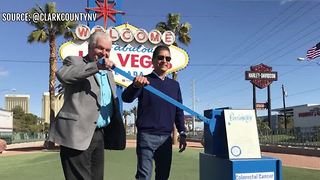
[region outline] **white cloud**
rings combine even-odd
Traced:
[[[282,5],[287,3],[290,2],[295,1],[293,0],[281,0],[280,3]]]
[[[9,74],[8,70],[6,70],[0,67],[0,77],[7,76]]]

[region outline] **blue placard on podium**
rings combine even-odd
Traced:
[[[200,180],[258,180],[282,180],[282,165],[280,160],[275,158],[268,157],[256,158],[249,158],[235,159],[229,158],[228,141],[226,127],[226,122],[224,116],[224,109],[212,109],[204,111],[204,116],[210,119],[214,118],[216,121],[215,131],[211,133],[207,124],[204,124],[204,153],[200,153]]]
[[[263,157],[259,159],[245,159],[233,160],[222,158],[209,154],[204,153],[200,153],[200,158],[199,156],[200,162],[200,180],[282,180],[282,165],[280,160],[275,158],[267,157]]]

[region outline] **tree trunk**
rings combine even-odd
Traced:
[[[137,122],[137,109],[134,113],[134,127],[133,125],[134,129],[134,135],[138,134],[137,133],[136,120]]]
[[[49,32],[49,40],[50,54],[49,61],[50,67],[49,72],[50,70],[49,79],[49,90],[50,108],[50,128],[52,125],[53,122],[54,124],[55,114],[55,77],[56,79],[55,73],[57,68],[56,43],[56,38],[54,34]],[[47,142],[47,149],[51,149],[54,147],[54,143],[51,142]]]
[[[138,134],[137,133],[136,122],[136,115],[135,117],[134,124],[133,128],[134,126],[134,135]]]
[[[131,110],[131,111],[134,115],[134,127],[133,125],[134,129],[134,134],[137,134],[137,130],[136,126],[137,116],[138,110],[137,106],[134,106]]]
[[[127,116],[124,117],[125,123],[125,130],[127,133]]]

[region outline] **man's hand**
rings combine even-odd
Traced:
[[[135,78],[133,82],[133,86],[137,88],[141,88],[146,85],[150,84],[150,83],[146,77],[142,76],[139,76],[135,77]]]
[[[106,58],[105,57],[103,62],[105,63],[101,64],[100,62],[97,62],[97,66],[99,70],[110,70],[114,64],[112,61]]]
[[[185,150],[187,146],[186,139],[186,134],[182,133],[181,133],[178,138],[179,144],[179,151],[180,153],[184,151]]]

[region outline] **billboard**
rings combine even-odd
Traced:
[[[68,56],[86,56],[88,52],[88,44],[87,40],[93,32],[98,30],[108,32],[113,42],[110,58],[115,64],[119,68],[134,76],[150,74],[153,70],[151,59],[153,51],[157,45],[164,44],[168,46],[170,50],[172,59],[170,62],[171,66],[167,73],[175,72],[184,69],[187,65],[189,61],[188,53],[182,49],[176,46],[172,45],[175,40],[174,34],[170,31],[168,31],[161,33],[157,30],[152,30],[149,32],[126,23],[122,25],[108,28],[107,30],[100,26],[95,26],[90,30],[86,25],[81,25],[76,29],[76,33],[80,40],[70,41],[62,45],[59,50],[59,55],[62,60]],[[118,74],[114,74],[116,83],[125,87],[132,83],[131,81]]]

